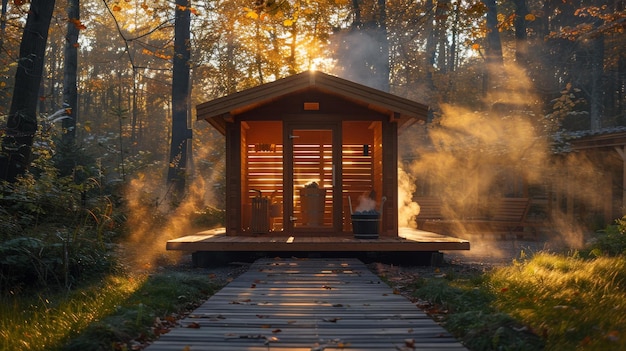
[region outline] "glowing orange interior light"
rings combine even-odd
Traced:
[[[319,110],[319,102],[304,102],[304,110],[307,111],[315,111]]]

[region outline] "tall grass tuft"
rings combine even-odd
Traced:
[[[125,300],[142,285],[143,280],[117,276],[110,276],[97,283],[88,287],[76,290],[68,294],[58,294],[53,297],[41,297],[37,300],[28,297],[16,298],[0,297],[0,349],[4,351],[15,350],[45,350],[56,349],[71,336],[79,333],[95,320],[101,319],[117,309],[121,301]]]
[[[547,253],[539,253],[530,260],[518,261],[510,266],[499,268],[489,274],[488,286],[495,298],[493,303],[495,307],[528,325],[534,332],[546,339],[546,350],[626,350],[626,260],[625,256],[611,257],[599,257],[591,260],[583,259],[574,255],[565,256]]]

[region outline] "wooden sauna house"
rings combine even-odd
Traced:
[[[401,237],[398,225],[398,141],[398,132],[409,125],[427,119],[427,106],[321,72],[308,71],[197,105],[197,119],[206,121],[226,137],[226,217],[224,230],[197,234],[169,241],[168,249],[194,251],[232,250],[247,251],[332,251],[379,250],[389,243],[388,250],[416,250],[419,246],[397,246],[419,242]],[[422,233],[429,238],[422,241],[422,249],[433,251],[441,249],[470,249],[467,241]],[[353,234],[352,214],[363,210],[376,211],[377,219],[358,224],[375,228],[375,237],[360,239]]]

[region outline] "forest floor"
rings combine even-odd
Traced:
[[[416,294],[416,286],[421,287],[425,281],[433,280],[438,285],[441,281],[445,284],[453,281],[469,281],[489,272],[493,269],[509,265],[515,260],[531,256],[536,252],[556,249],[555,245],[545,241],[535,240],[487,240],[478,237],[470,239],[473,248],[469,251],[454,251],[444,252],[444,262],[438,266],[416,266],[407,265],[405,261],[401,263],[390,261],[380,261],[368,262],[368,267],[383,279],[393,288],[395,292],[404,296],[415,304],[417,308],[423,309],[436,321],[446,327],[445,320],[449,312],[437,305],[438,301],[428,301],[428,297],[421,297]],[[160,274],[174,271],[209,276],[216,281],[225,284],[247,270],[251,262],[233,262],[229,264],[204,268],[193,268],[190,257],[183,255],[177,264],[159,267]],[[521,345],[537,345],[539,337],[531,333],[526,333],[521,336],[526,337],[531,341],[521,341]],[[434,289],[441,289],[440,294],[445,295],[450,287],[437,285]],[[491,343],[492,336],[486,335],[483,337],[489,339],[484,343]],[[515,340],[515,344],[520,344],[520,340]],[[462,342],[464,337],[457,335]],[[503,323],[511,323],[508,319]]]
[[[453,310],[458,308],[454,306],[441,306],[440,296],[457,295],[458,283],[465,284],[482,281],[482,277],[498,267],[504,267],[511,264],[525,255],[532,256],[533,253],[552,249],[551,244],[541,241],[515,240],[493,240],[487,241],[480,238],[470,238],[472,249],[468,251],[458,251],[444,252],[444,262],[438,266],[414,266],[391,261],[378,261],[366,262],[370,269],[393,288],[395,293],[403,295],[447,329],[446,321]],[[209,281],[218,289],[248,270],[252,262],[242,262],[236,261],[211,267],[202,268],[194,267],[190,255],[174,255],[175,257],[166,257],[148,271],[149,281],[163,278],[167,281],[174,277],[181,280],[177,286],[187,286],[198,285],[200,290],[207,290],[202,285]],[[159,335],[179,326],[178,321],[202,303],[202,299],[194,298],[183,310],[151,320],[147,319],[144,331],[133,337],[127,333],[114,332],[117,336],[124,334],[128,336],[112,341],[116,349],[142,349],[150,345],[154,338],[147,335],[154,333]],[[146,284],[145,289],[138,294],[142,304],[149,304],[151,299],[158,300],[156,293],[161,282],[154,285]],[[516,333],[530,341],[522,340],[522,345],[537,345],[538,336],[531,333]],[[448,330],[453,334],[461,341],[465,343],[464,334],[472,334],[472,330],[465,330],[461,333]],[[461,308],[474,307],[476,301],[470,299],[461,302]],[[493,335],[482,333],[483,343],[492,344]],[[85,343],[93,342],[93,336],[83,335]],[[498,323],[510,325],[510,318]],[[424,288],[433,295],[423,295]],[[64,350],[80,349],[75,347],[64,348]],[[69,343],[78,346],[85,344],[80,343]],[[523,325],[517,325],[517,329],[523,329]],[[512,341],[517,345],[521,342],[517,340]],[[210,298],[210,292],[203,299]],[[491,313],[485,309],[482,313]],[[466,344],[472,351],[471,345]],[[197,280],[206,281],[202,283]]]

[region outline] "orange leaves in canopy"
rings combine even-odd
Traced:
[[[68,22],[72,23],[78,30],[85,30],[86,28],[86,27],[79,19],[75,18],[72,18],[68,19]]]
[[[255,10],[245,7],[244,6],[244,11],[246,11],[246,17],[254,20],[259,19],[263,19],[263,17],[260,18],[259,13],[258,14]],[[264,16],[264,14],[260,15],[263,16]]]
[[[263,21],[268,19],[273,16],[279,18],[284,16],[284,14],[281,10],[275,13],[270,13],[258,10],[248,8],[247,6],[242,9],[245,11],[245,17],[254,20],[258,20]],[[297,15],[292,18],[287,18],[283,20],[282,24],[286,27],[290,27],[295,24],[297,20]]]
[[[187,11],[187,10],[191,13],[197,16],[199,15],[199,13],[195,8],[191,7],[184,6],[180,5],[176,5],[177,9],[178,10],[183,11]]]
[[[172,56],[161,52],[148,50],[149,49],[144,48],[142,51],[143,54],[147,55],[152,56],[166,60],[171,60],[172,58]]]

